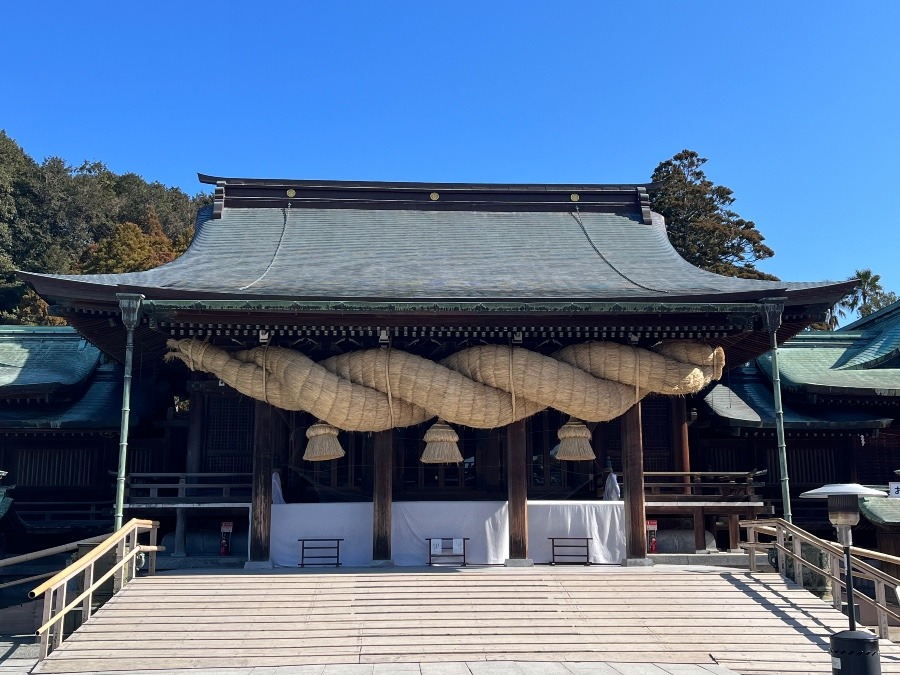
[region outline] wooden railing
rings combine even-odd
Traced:
[[[741,526],[747,528],[747,542],[741,546],[749,551],[750,571],[757,571],[755,552],[776,550],[778,573],[788,578],[787,560],[793,561],[793,581],[802,585],[804,568],[831,581],[832,602],[835,609],[841,611],[846,584],[846,574],[843,549],[839,544],[820,539],[780,518],[742,522]],[[854,580],[862,579],[874,582],[875,600],[860,592],[855,592],[854,598],[866,603],[876,611],[879,638],[888,639],[889,618],[900,619],[896,606],[888,606],[886,589],[890,588],[900,596],[900,579],[891,576],[860,559],[862,557],[893,564],[900,564],[900,558],[874,551],[851,547],[851,563]],[[801,556],[801,548],[804,543],[829,556],[828,569],[823,569]],[[774,540],[764,542],[759,540],[761,536]],[[856,610],[848,607],[848,611]]]
[[[77,550],[80,544],[93,544],[102,542],[108,535],[99,535],[94,537],[89,538],[39,551],[2,559],[0,559],[0,569],[6,568],[59,554]],[[18,585],[35,581],[53,576],[57,572],[49,572],[7,582],[0,584],[0,589],[8,588]]]
[[[648,471],[644,472],[645,482],[645,496],[649,499],[670,499],[674,501],[702,500],[707,501],[752,500],[756,497],[755,489],[763,485],[755,480],[767,474],[766,470],[746,472],[681,471]]]
[[[133,473],[128,476],[127,501],[131,504],[151,503],[176,505],[181,503],[218,501],[225,502],[245,502],[250,500],[252,474],[228,472],[229,473]]]
[[[80,607],[82,624],[88,621],[93,610],[93,595],[104,582],[113,577],[113,594],[119,591],[136,575],[138,554],[149,553],[148,573],[155,574],[156,564],[156,553],[165,549],[157,544],[158,522],[146,520],[133,519],[85,555],[31,591],[28,597],[35,598],[44,594],[43,623],[37,631],[41,643],[39,659],[43,660],[54,649],[60,646],[64,637],[64,620],[68,613]],[[104,555],[112,550],[116,550],[116,562],[100,578],[95,578],[95,566]],[[67,589],[70,581],[74,580],[79,574],[83,574],[83,592],[67,604]],[[138,544],[138,534],[149,531],[149,544]]]
[[[726,522],[730,551],[739,551],[740,539],[739,519],[753,519],[766,511],[766,505],[754,490],[761,485],[755,480],[767,471],[735,472],[713,472],[709,471],[689,472],[668,472],[646,471],[645,475],[645,510],[648,517],[674,515],[691,517],[694,525],[695,551],[701,552],[706,550],[706,529],[705,520],[710,516],[716,523],[723,517]]]
[[[74,525],[83,526],[111,527],[113,520],[113,510],[110,501],[79,501],[57,502],[25,502],[18,500],[13,503],[17,516],[26,524],[36,528],[58,526],[70,526]]]

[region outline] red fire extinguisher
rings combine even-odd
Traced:
[[[221,539],[220,546],[220,555],[225,556],[229,555],[229,543],[227,537],[223,532]]]

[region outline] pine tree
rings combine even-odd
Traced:
[[[735,202],[732,189],[716,185],[705,176],[701,167],[708,161],[692,150],[683,150],[671,159],[661,163],[652,174],[652,180],[660,185],[650,195],[652,209],[664,216],[669,237],[675,249],[689,262],[696,266],[722,275],[775,280],[775,276],[759,271],[755,266],[756,262],[771,257],[775,253],[763,243],[764,238],[753,222],[741,218],[728,208]]]

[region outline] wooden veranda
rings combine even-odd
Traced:
[[[320,665],[493,661],[540,661],[719,665],[738,673],[830,673],[829,634],[846,628],[846,618],[816,596],[774,574],[707,568],[657,568],[594,567],[442,570],[354,569],[323,573],[295,571],[171,574],[136,579],[45,660],[34,672],[63,673]],[[882,673],[900,673],[900,647],[881,640]]]

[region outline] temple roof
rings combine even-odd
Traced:
[[[264,181],[200,177],[206,182],[217,183],[216,205],[200,212],[191,248],[176,261],[146,272],[106,275],[63,275],[19,274],[47,298],[113,299],[116,292],[142,292],[148,299],[209,300],[246,299],[377,302],[404,301],[522,301],[757,302],[760,298],[786,296],[789,300],[829,304],[842,294],[844,284],[771,282],[719,276],[691,266],[672,249],[661,217],[650,213],[646,186],[538,186]]]
[[[100,349],[88,342],[71,327],[45,327],[3,326],[0,332],[0,432],[31,430],[68,430],[118,432],[120,426],[123,384],[123,367],[114,363],[102,363]],[[164,405],[168,386],[150,371],[139,373],[133,383],[131,420],[134,427],[140,423],[151,407]]]
[[[77,276],[19,273],[59,314],[106,353],[121,361],[125,351],[117,293],[139,293],[145,297],[134,341],[139,353],[162,356],[167,338],[194,336],[227,345],[251,345],[264,334],[280,345],[310,340],[328,350],[374,346],[387,329],[395,340],[455,339],[510,340],[517,336],[533,349],[588,339],[610,339],[647,345],[666,339],[697,339],[725,348],[728,364],[741,364],[769,349],[772,341],[765,322],[773,307],[784,308],[777,339],[782,342],[824,316],[824,312],[852,288],[853,282],[792,283],[724,277],[694,267],[679,256],[668,240],[663,219],[649,210],[648,185],[485,185],[267,180],[201,176],[201,181],[216,185],[213,205],[200,211],[192,244],[178,260],[145,272]],[[345,345],[333,344],[345,338],[355,339]]]
[[[702,398],[720,425],[730,428],[738,432],[742,429],[774,429],[775,413],[771,383],[754,364],[730,371],[722,381],[712,386]],[[870,414],[860,413],[827,407],[817,407],[807,410],[785,403],[783,407],[784,425],[786,430],[809,429],[854,430],[867,430],[889,427],[893,419]]]
[[[5,405],[0,410],[0,432],[12,430],[81,430],[118,432],[120,426],[122,398],[122,368],[116,364],[107,364],[98,367],[81,395],[72,400],[46,403],[22,403]],[[131,414],[132,425],[137,426],[144,416],[147,400],[146,393],[137,393],[133,399]]]
[[[3,326],[0,330],[0,399],[33,399],[50,400],[71,395],[85,386],[85,381],[94,371],[100,360],[100,350],[88,342],[71,327],[60,327]]]
[[[811,331],[802,333],[783,345],[778,356],[782,390],[796,392],[812,396],[821,395],[844,397],[868,397],[897,401],[900,397],[900,303],[896,303],[838,331]],[[771,354],[759,358],[759,367],[771,378]]]
[[[861,513],[873,524],[888,528],[895,527],[900,524],[900,499],[896,498],[866,497],[862,497],[859,503]]]

